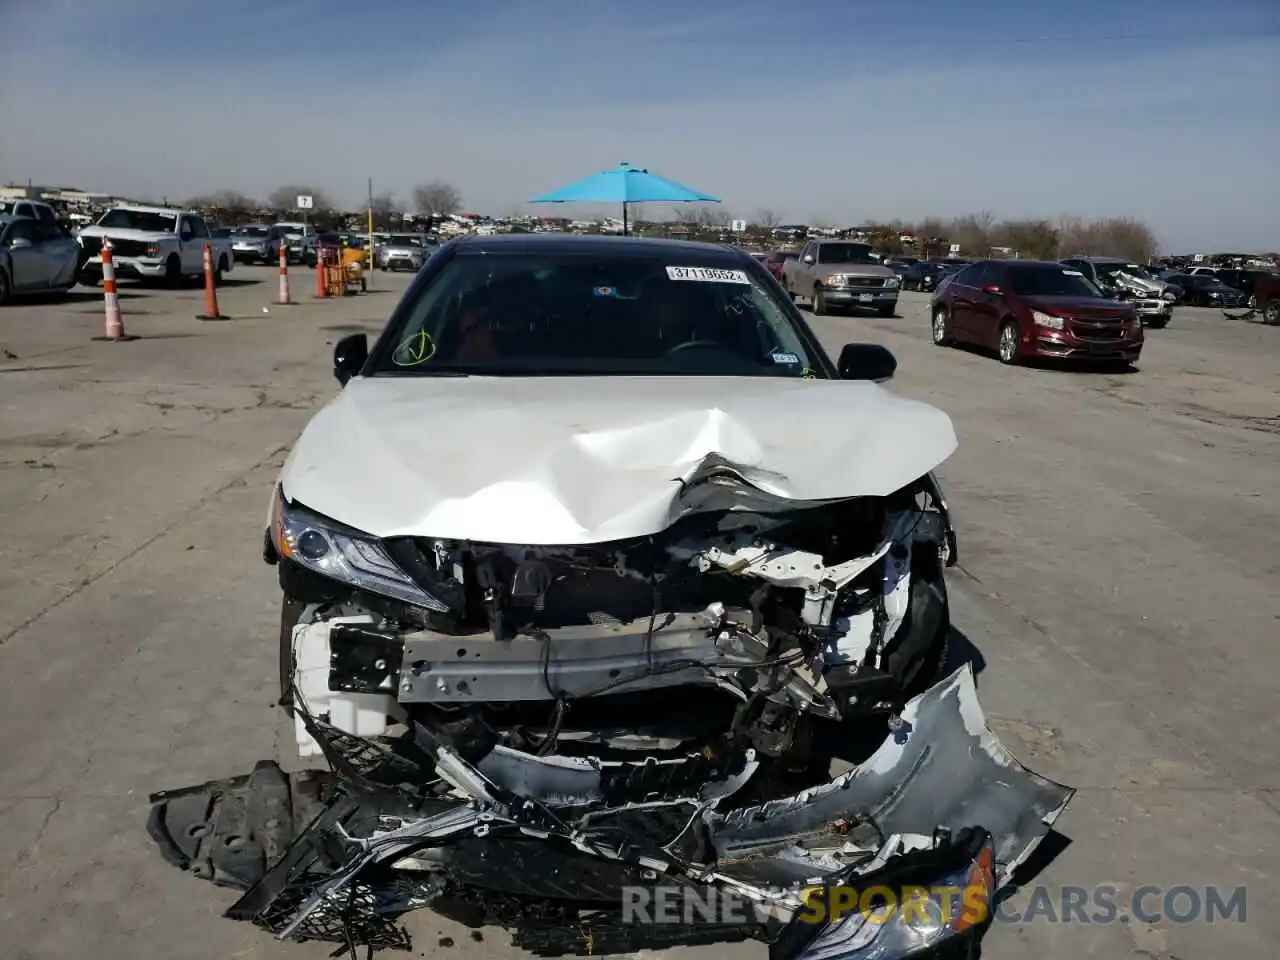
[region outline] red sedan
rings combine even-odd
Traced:
[[[934,295],[932,306],[932,338],[939,347],[961,342],[994,350],[1002,363],[1015,364],[1027,358],[1086,359],[1111,361],[1126,367],[1138,360],[1144,343],[1143,329],[1132,306],[1108,298],[1080,272],[1057,262],[1017,261],[979,261],[946,278]]]

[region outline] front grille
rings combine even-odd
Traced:
[[[148,244],[142,241],[127,239],[109,239],[113,256],[126,257],[136,257],[145,255]]]
[[[878,289],[883,288],[886,282],[885,278],[871,277],[858,277],[854,276],[845,278],[845,285],[851,287],[865,289]]]
[[[1119,320],[1085,320],[1077,318],[1072,321],[1072,332],[1078,339],[1093,341],[1109,341],[1123,339],[1124,335],[1123,323]]]

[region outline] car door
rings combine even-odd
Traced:
[[[817,244],[809,241],[802,251],[792,271],[793,282],[791,286],[792,292],[807,297],[812,296],[813,288],[813,278],[816,272],[817,250]],[[806,262],[806,258],[812,259],[813,263]]]
[[[975,321],[973,315],[975,308],[975,299],[980,291],[975,284],[981,272],[982,264],[974,264],[963,268],[949,281],[947,292],[950,303],[950,321],[951,333],[954,338],[968,342],[974,342]]]
[[[978,271],[971,282],[972,302],[968,320],[971,339],[979,345],[991,348],[995,347],[1004,310],[1004,269],[1000,264],[993,262],[978,265]],[[1000,292],[988,292],[988,288],[994,288]]]
[[[11,221],[4,235],[3,243],[8,251],[12,271],[11,280],[14,291],[29,291],[47,288],[49,271],[40,240],[37,221],[33,219],[20,217]]]
[[[211,244],[212,236],[202,217],[193,215],[188,217],[193,235],[193,243],[199,272],[203,272],[203,254],[206,244]],[[213,245],[212,252],[215,268],[217,264],[218,254],[217,246]]]
[[[40,239],[39,249],[43,258],[46,283],[49,287],[62,288],[74,285],[76,271],[78,264],[78,246],[74,240],[65,234],[50,209],[46,207],[37,223],[37,232]]]

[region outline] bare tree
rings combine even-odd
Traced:
[[[780,218],[776,212],[769,208],[762,208],[756,212],[755,218],[755,223],[762,228],[766,230],[771,230],[778,226],[780,222]]]
[[[376,195],[372,198],[371,205],[372,216],[376,229],[391,229],[400,219],[398,206],[393,195],[389,192]]]
[[[413,191],[414,208],[420,213],[433,216],[445,216],[456,213],[461,209],[462,202],[460,193],[454,186],[442,181],[433,181],[416,186]]]
[[[674,215],[677,222],[684,225],[692,225],[700,223],[700,219],[701,209],[688,205],[679,205],[674,208]]]
[[[335,209],[326,194],[318,188],[307,185],[284,185],[277,188],[270,193],[267,200],[268,206],[277,211],[297,211],[297,196],[311,196],[313,202],[312,211],[327,211]]]
[[[949,237],[952,243],[959,243],[962,253],[970,256],[985,257],[990,254],[994,223],[994,216],[986,210],[956,218],[949,226]]]
[[[220,190],[210,194],[192,198],[186,201],[186,206],[195,209],[216,211],[219,217],[225,219],[238,220],[247,216],[258,208],[257,202],[237,191],[231,190]]]
[[[1004,221],[993,229],[992,240],[1011,249],[1018,256],[1024,259],[1051,260],[1058,258],[1060,239],[1058,230],[1047,220],[1028,219]]]

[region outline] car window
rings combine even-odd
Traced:
[[[177,233],[177,219],[176,215],[118,208],[110,210],[101,217],[97,224],[104,227],[134,229],[147,232],[168,233]]]
[[[791,316],[792,309],[756,271],[723,258],[702,262],[684,252],[651,257],[568,254],[541,255],[490,253],[454,255],[404,309],[403,319],[387,340],[395,346],[377,361],[378,371],[391,374],[427,374],[450,372],[502,375],[648,375],[761,376],[823,376],[823,364]]]
[[[34,244],[40,242],[35,221],[28,218],[20,218],[11,221],[5,240],[6,245],[11,245],[15,239],[24,239]]]
[[[964,286],[975,285],[975,281],[980,271],[977,265],[969,265],[951,274],[951,284]]]
[[[1080,271],[1068,265],[1022,265],[1009,268],[1007,272],[1008,284],[1012,292],[1020,296],[1061,297],[1082,297],[1091,298],[1103,296],[1101,290]]]
[[[208,229],[202,218],[193,216],[189,218],[192,234],[196,238],[209,238],[210,234]]]
[[[818,254],[818,262],[822,264],[875,264],[880,262],[873,255],[873,249],[870,244],[852,243],[824,243],[817,246]]]

